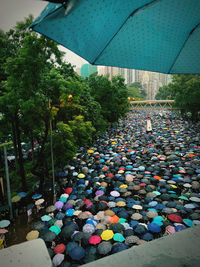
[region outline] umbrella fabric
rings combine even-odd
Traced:
[[[32,199],[35,199],[33,200],[41,198],[43,196],[40,194],[36,194],[32,196]]]
[[[95,245],[100,243],[102,239],[98,236],[96,235],[93,236],[89,239],[89,243]]]
[[[65,215],[70,217],[73,216],[73,215],[75,211],[74,209],[68,209],[65,213]]]
[[[58,211],[59,210],[62,209],[62,208],[64,204],[62,201],[57,201],[54,205]]]
[[[0,223],[0,228],[2,228],[6,227],[10,225],[10,221],[8,220],[1,220]]]
[[[113,238],[114,234],[112,230],[106,230],[102,232],[101,237],[102,240],[106,240],[107,241]]]
[[[54,265],[57,266],[59,266],[63,261],[65,256],[63,255],[65,254],[59,254],[61,253],[57,254],[54,256],[52,260]]]
[[[95,231],[95,227],[91,224],[85,224],[83,227],[83,232],[88,233],[89,233],[93,234]]]
[[[147,224],[149,225],[147,226],[150,231],[154,233],[158,233],[162,231],[161,230],[160,226],[155,223],[149,223],[151,224]]]
[[[129,246],[123,243],[119,243],[115,245],[112,247],[112,253],[117,253],[129,248]]]
[[[104,255],[108,254],[111,250],[112,248],[112,244],[109,242],[104,241],[98,245],[97,250],[100,255]]]
[[[182,219],[179,215],[175,214],[169,214],[167,217],[168,219],[174,222],[178,222],[178,223],[182,222]]]
[[[54,252],[55,254],[62,253],[65,251],[66,247],[65,245],[61,243],[62,244],[58,244],[54,249]]]
[[[49,213],[54,212],[56,209],[57,208],[53,205],[50,206],[46,208],[46,212]]]
[[[79,246],[77,242],[68,242],[66,246],[66,252],[68,253],[73,249]]]
[[[113,240],[120,242],[126,241],[125,240],[124,236],[120,233],[115,233],[113,237]]]
[[[36,222],[35,222],[32,227],[32,229],[40,231],[43,229],[44,229],[44,224],[40,221]]]
[[[85,255],[85,251],[82,247],[78,246],[79,247],[76,247],[72,249],[68,252],[70,256],[73,260],[78,260],[82,259]]]
[[[150,233],[146,233],[142,235],[141,238],[142,239],[146,241],[150,241],[154,239],[153,235]]]
[[[48,229],[53,232],[57,235],[61,232],[61,230],[59,226],[52,226]]]
[[[11,201],[14,203],[20,201],[21,200],[21,196],[17,195],[13,197],[12,197]]]
[[[25,192],[19,192],[18,195],[19,196],[22,198],[27,196],[27,193]]]
[[[62,228],[61,235],[62,237],[67,239],[68,237],[69,239],[74,232],[74,230],[73,226],[64,226],[66,227]]]
[[[124,230],[124,226],[120,223],[114,223],[110,224],[110,228],[109,226],[110,230],[111,230],[115,233],[119,232],[117,233],[119,233]]]
[[[39,232],[37,230],[33,230],[27,234],[26,237],[26,238],[28,241],[31,240],[37,239],[39,235]]]
[[[54,240],[55,240],[56,236],[56,234],[48,229],[43,233],[41,233],[39,237],[41,238],[46,242],[50,242]]]
[[[8,232],[8,230],[4,229],[0,229],[0,234],[4,234]]]
[[[125,243],[125,244],[129,245],[137,243],[139,241],[139,237],[135,236],[128,236],[127,238],[126,236]]]
[[[49,221],[53,218],[52,217],[48,215],[45,215],[41,217],[41,220],[45,222],[45,221]]]
[[[35,205],[42,205],[40,204],[44,203],[44,199],[38,199],[35,203]]]

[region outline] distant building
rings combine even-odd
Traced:
[[[81,66],[81,77],[85,78],[90,76],[92,73],[97,72],[97,66],[96,66],[89,64],[83,64],[85,65]]]
[[[146,99],[153,100],[159,89],[159,87],[163,87],[161,86],[166,85],[171,81],[171,75],[167,75],[167,74],[153,72],[140,70],[133,69],[129,69],[114,67],[104,66],[106,67],[101,66],[103,67],[98,67],[98,75],[102,75],[107,76],[111,80],[113,76],[120,75],[125,79],[125,84],[129,85],[135,82],[140,82],[143,88],[147,95]]]

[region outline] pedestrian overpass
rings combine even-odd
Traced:
[[[174,104],[174,100],[145,100],[143,101],[130,101],[130,109],[133,110],[150,109],[174,109],[173,104]]]

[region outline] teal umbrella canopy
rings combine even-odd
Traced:
[[[139,0],[135,1],[131,0],[112,0],[106,1],[84,0],[67,0],[64,4],[56,3],[49,3],[42,12],[40,16],[29,26],[35,31],[40,33],[50,38],[79,55],[90,63],[96,65],[102,65],[152,71],[166,73],[200,73],[200,0]]]

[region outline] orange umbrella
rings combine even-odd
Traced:
[[[109,220],[110,223],[118,223],[118,222],[120,218],[116,215],[112,216]]]
[[[154,176],[155,179],[160,180],[161,180],[161,177],[159,176]]]

